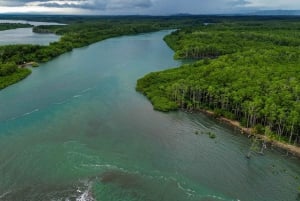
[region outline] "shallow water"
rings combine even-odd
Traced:
[[[147,73],[180,65],[180,62],[173,60],[173,53],[161,39],[168,33],[168,30],[154,33],[134,36],[119,37],[103,41],[84,48],[74,50],[34,69],[32,75],[19,83],[0,91],[0,200],[77,200],[93,200],[156,201],[160,200],[173,201],[197,200],[206,201],[224,200],[259,201],[297,201],[300,171],[298,159],[284,157],[280,152],[267,150],[265,156],[255,155],[249,161],[245,157],[250,145],[249,139],[233,129],[201,114],[190,114],[182,112],[164,113],[153,111],[150,103],[145,97],[135,91],[136,80]],[[214,140],[208,137],[207,132],[213,132],[217,136]],[[195,130],[200,133],[195,136]]]

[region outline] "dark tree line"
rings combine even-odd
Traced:
[[[17,68],[29,62],[46,62],[64,53],[71,51],[72,49],[82,47],[109,38],[124,35],[128,35],[156,31],[166,29],[172,29],[181,26],[185,26],[189,23],[202,22],[197,18],[181,18],[157,17],[97,17],[93,16],[89,17],[65,16],[23,16],[25,20],[48,21],[55,21],[67,24],[65,25],[43,25],[34,27],[33,31],[41,34],[48,33],[54,33],[62,36],[59,41],[50,43],[48,46],[34,45],[14,45],[0,46],[0,89],[4,88],[24,78],[30,74],[30,70]],[[6,27],[17,27],[21,26],[26,27],[31,25],[10,24]],[[17,15],[14,19],[18,19]]]
[[[300,51],[299,47],[300,41],[300,23],[285,21],[275,23],[271,21],[258,22],[227,22],[183,29],[175,32],[165,38],[168,45],[176,51],[175,58],[202,59],[194,63],[177,68],[150,74],[139,80],[137,84],[137,90],[142,92],[151,100],[155,109],[165,111],[180,109],[191,110],[207,109],[213,110],[215,114],[239,121],[246,127],[250,127],[260,134],[265,134],[278,140],[282,140],[292,143],[300,143]]]
[[[29,24],[13,23],[0,23],[0,31],[7,30],[11,29],[24,28],[32,27],[33,26]]]

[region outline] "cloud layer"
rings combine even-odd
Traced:
[[[139,8],[147,8],[152,6],[152,1],[150,0],[0,0],[0,6],[12,7],[21,6],[34,6],[47,7],[54,8],[52,7],[61,8],[74,8],[89,9],[93,10],[97,9],[101,10],[108,9],[113,9],[117,8],[118,9]]]
[[[296,0],[0,0],[0,13],[3,12],[12,10],[23,11],[44,11],[55,12],[59,10],[62,14],[67,11],[72,12],[76,12],[96,14],[170,14],[181,13],[204,14],[233,13],[232,12],[247,10],[272,9],[300,9],[300,1]]]

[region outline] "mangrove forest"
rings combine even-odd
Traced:
[[[175,59],[186,59],[190,60],[189,64],[182,65],[181,67],[160,72],[150,73],[138,81],[136,89],[144,94],[150,99],[156,110],[167,111],[181,109],[191,111],[206,110],[213,111],[215,115],[238,121],[245,127],[252,128],[254,132],[268,136],[269,138],[294,144],[299,144],[300,124],[300,49],[300,25],[299,21],[291,19],[274,20],[268,19],[255,20],[249,19],[247,20],[225,20],[221,22],[208,24],[180,29],[165,37],[165,41],[175,52]]]

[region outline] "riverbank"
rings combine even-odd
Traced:
[[[25,68],[29,66],[34,67],[38,67],[39,65],[39,63],[32,61],[31,62],[27,62],[18,66],[20,68]]]
[[[63,26],[61,25],[57,26],[47,25],[36,26],[33,31],[48,33],[54,33],[61,36],[60,41],[52,42],[48,45],[19,44],[13,45],[4,45],[0,46],[0,50],[3,52],[0,63],[4,64],[15,63],[19,68],[23,68],[30,64],[33,68],[38,66],[29,61],[34,61],[38,63],[45,63],[63,54],[71,51],[77,48],[85,47],[94,43],[102,41],[110,38],[128,35],[132,35],[157,31],[168,29],[173,29],[176,24],[178,27],[183,26],[184,20],[178,19],[163,20],[160,18],[138,18],[130,19],[122,17],[117,20],[109,18],[103,18],[95,20],[92,20],[88,18],[80,18],[80,22],[75,20]],[[9,80],[10,76],[6,76],[17,73],[11,69],[0,75],[0,82],[3,82],[1,89],[17,82],[17,80]]]
[[[269,138],[269,137],[262,134],[255,134],[255,131],[254,133],[253,128],[249,128],[243,127],[240,123],[240,122],[223,117],[217,117],[216,119],[227,124],[240,130],[242,134],[245,134],[249,136],[249,135],[257,137],[262,140],[263,140],[268,144],[269,144],[273,147],[275,147],[284,150],[300,159],[300,147],[282,142]],[[216,116],[214,112],[213,111],[205,110],[201,110],[199,111],[209,116],[213,116],[214,117]]]
[[[19,68],[12,74],[11,74],[4,76],[0,76],[0,90],[1,90],[20,81],[24,79],[31,74],[31,70],[27,68]]]

